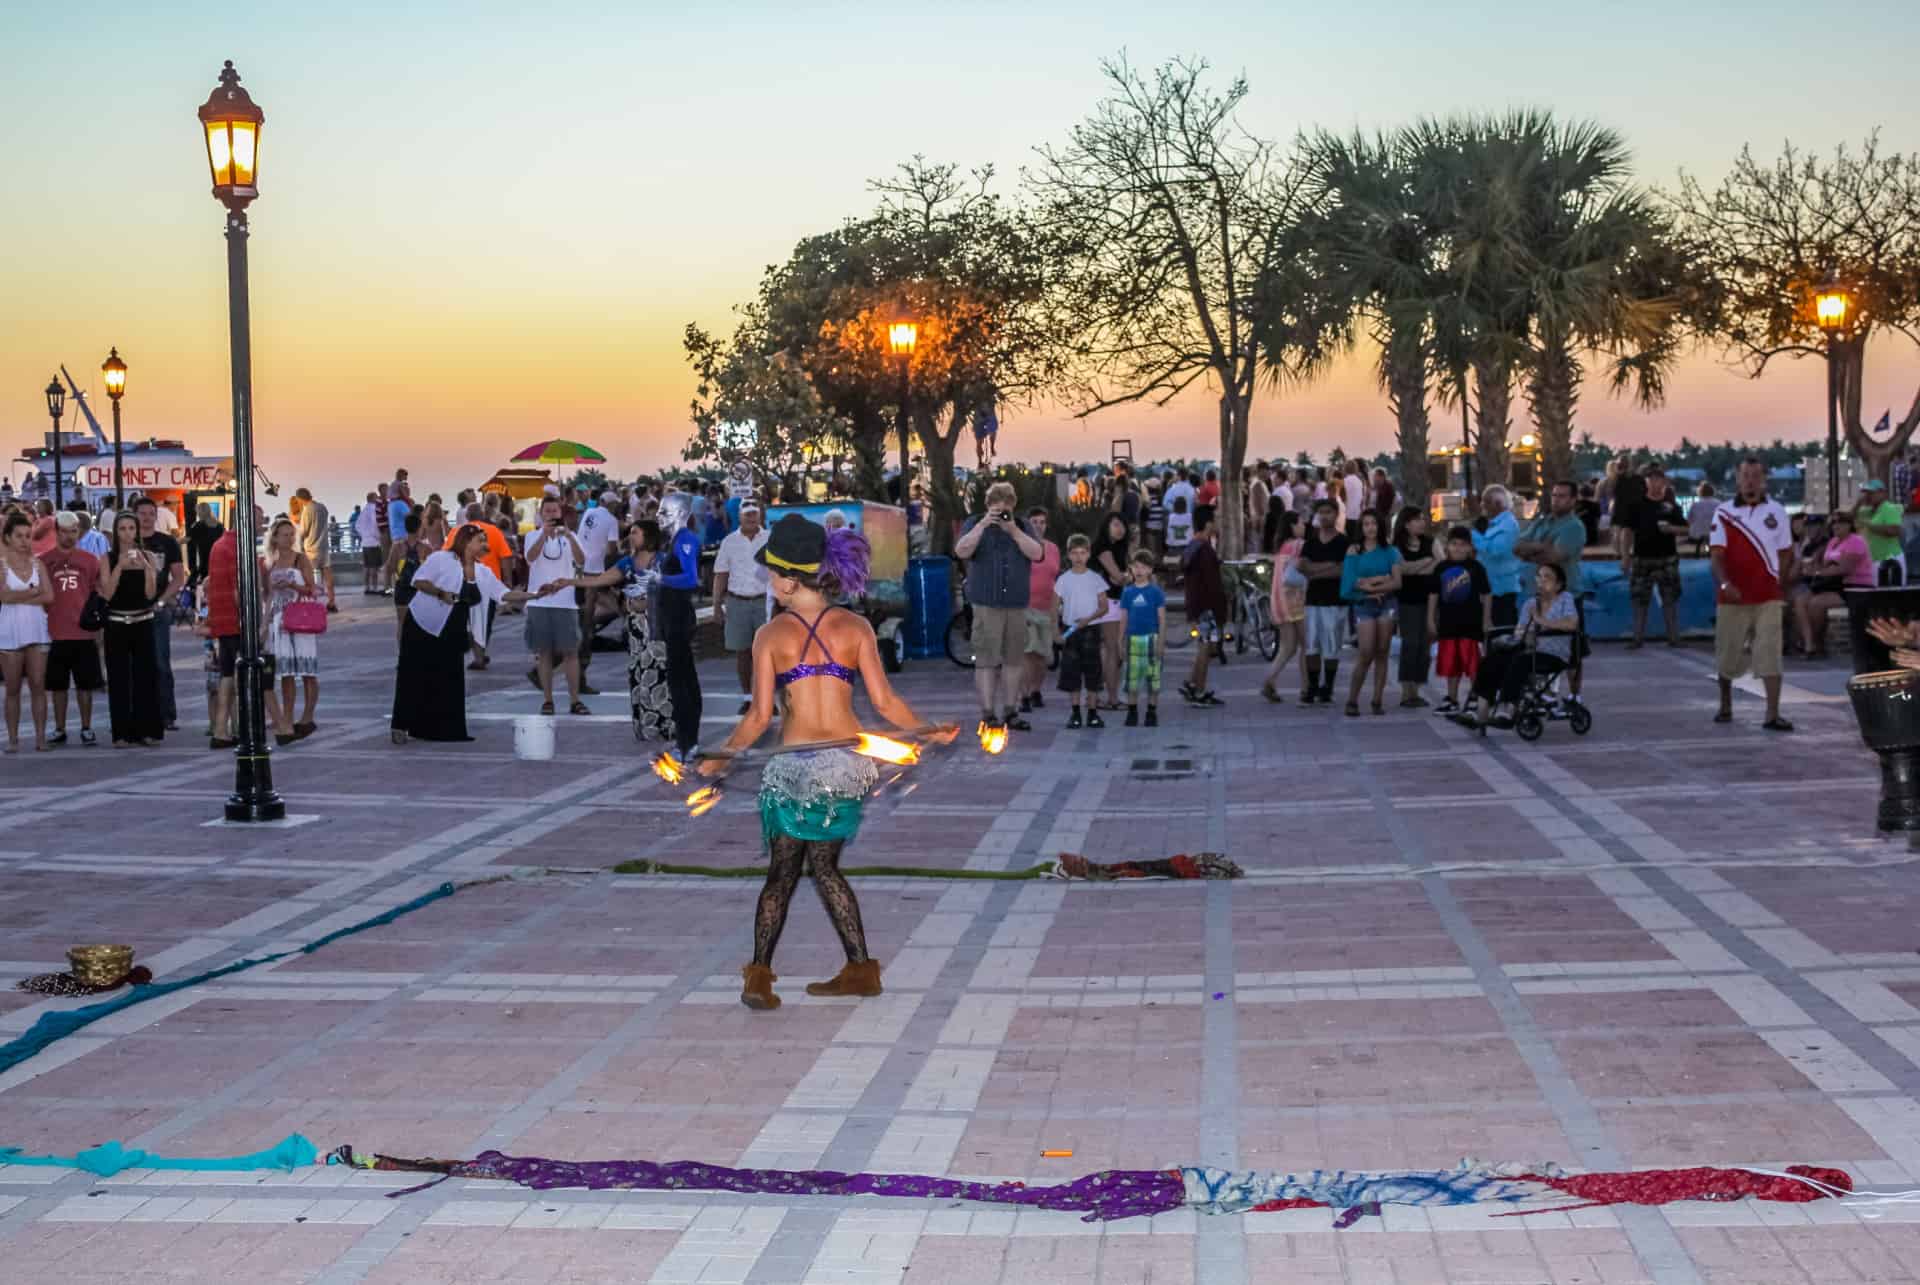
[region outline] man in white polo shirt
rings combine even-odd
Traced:
[[[582,575],[592,577],[604,573],[610,552],[617,558],[620,528],[618,494],[609,488],[600,495],[598,504],[587,508],[579,517],[576,535],[584,555]],[[582,637],[578,658],[582,694],[599,694],[587,681],[597,623],[598,602],[612,595],[611,591],[585,587],[578,589]]]
[[[752,692],[752,645],[756,631],[768,621],[768,575],[765,567],[754,558],[769,536],[763,525],[763,511],[756,501],[749,499],[740,504],[739,527],[720,542],[713,568],[713,595],[715,615],[722,626],[724,646],[735,657],[739,684],[743,695],[740,712],[744,714],[750,708]]]
[[[1748,456],[1738,466],[1736,495],[1713,511],[1709,540],[1711,564],[1717,586],[1715,635],[1719,706],[1713,722],[1726,724],[1732,720],[1732,682],[1748,668],[1747,652],[1750,646],[1752,672],[1762,680],[1766,697],[1765,730],[1791,733],[1794,725],[1780,716],[1783,585],[1791,580],[1795,551],[1786,510],[1766,494],[1766,468],[1757,457]]]
[[[560,499],[547,497],[540,507],[540,527],[526,536],[524,556],[528,564],[528,592],[535,595],[526,605],[526,643],[537,664],[528,676],[543,693],[542,714],[554,714],[553,670],[557,662],[564,670],[571,696],[570,713],[583,715],[590,712],[581,700],[578,656],[580,632],[578,607],[566,593],[541,594],[541,590],[552,581],[572,581],[584,561],[584,552],[576,537],[565,527]]]

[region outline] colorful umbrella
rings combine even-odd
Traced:
[[[553,439],[531,445],[512,457],[512,462],[531,462],[551,464],[605,463],[605,457],[589,446],[565,439]]]

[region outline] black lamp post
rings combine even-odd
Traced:
[[[121,399],[125,390],[127,365],[117,356],[117,347],[110,350],[110,356],[102,365],[104,381],[112,405],[114,440],[114,484],[116,495],[115,514],[125,509],[121,420]]]
[[[889,327],[889,346],[891,354],[899,359],[901,393],[898,426],[900,441],[900,503],[904,506],[908,501],[911,483],[910,462],[910,443],[911,429],[908,409],[911,359],[916,347],[918,326],[914,322],[902,320],[891,323]]]
[[[228,60],[209,99],[197,111],[205,136],[214,197],[227,208],[226,228],[232,385],[235,504],[233,527],[237,543],[240,653],[236,683],[238,736],[235,787],[224,807],[230,821],[270,821],[284,818],[286,806],[274,790],[265,727],[260,643],[261,591],[257,554],[257,518],[253,501],[253,448],[246,208],[257,195],[257,147],[264,115],[239,83],[240,77]]]
[[[1815,297],[1816,320],[1826,339],[1827,397],[1827,425],[1828,505],[1829,511],[1840,507],[1838,451],[1839,447],[1838,419],[1839,385],[1836,355],[1838,340],[1851,319],[1850,297],[1840,281],[1837,270],[1830,271]]]
[[[47,406],[53,428],[52,445],[54,464],[53,503],[56,514],[61,508],[63,495],[63,456],[61,430],[64,409],[65,391],[58,379],[54,377],[44,391]]]

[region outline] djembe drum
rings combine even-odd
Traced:
[[[1901,669],[1855,675],[1846,687],[1865,743],[1880,757],[1883,780],[1877,818],[1878,829],[1889,832],[1920,830],[1920,671]]]

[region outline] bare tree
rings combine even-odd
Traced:
[[[1042,147],[1027,178],[1041,217],[1060,239],[1071,265],[1060,277],[1059,309],[1079,327],[1079,368],[1067,387],[1081,418],[1128,402],[1164,405],[1198,384],[1217,393],[1223,502],[1220,512],[1222,548],[1245,548],[1240,492],[1253,398],[1261,374],[1278,381],[1311,372],[1325,351],[1268,354],[1260,318],[1263,296],[1272,299],[1269,272],[1306,196],[1305,167],[1240,127],[1235,114],[1249,88],[1241,76],[1218,92],[1204,84],[1207,62],[1179,58],[1143,74],[1121,57],[1101,64],[1110,93],[1059,147]]]
[[[1813,307],[1815,295],[1831,272],[1851,294],[1850,322],[1832,347],[1843,431],[1852,447],[1882,480],[1920,424],[1920,391],[1887,438],[1875,438],[1862,423],[1861,394],[1866,349],[1872,337],[1885,330],[1920,345],[1920,155],[1882,154],[1877,132],[1856,152],[1842,143],[1825,159],[1787,144],[1778,160],[1765,165],[1744,148],[1724,183],[1710,194],[1692,176],[1682,173],[1679,192],[1667,196],[1695,253],[1714,279],[1696,324],[1751,378],[1760,378],[1774,357],[1827,357],[1828,348]]]

